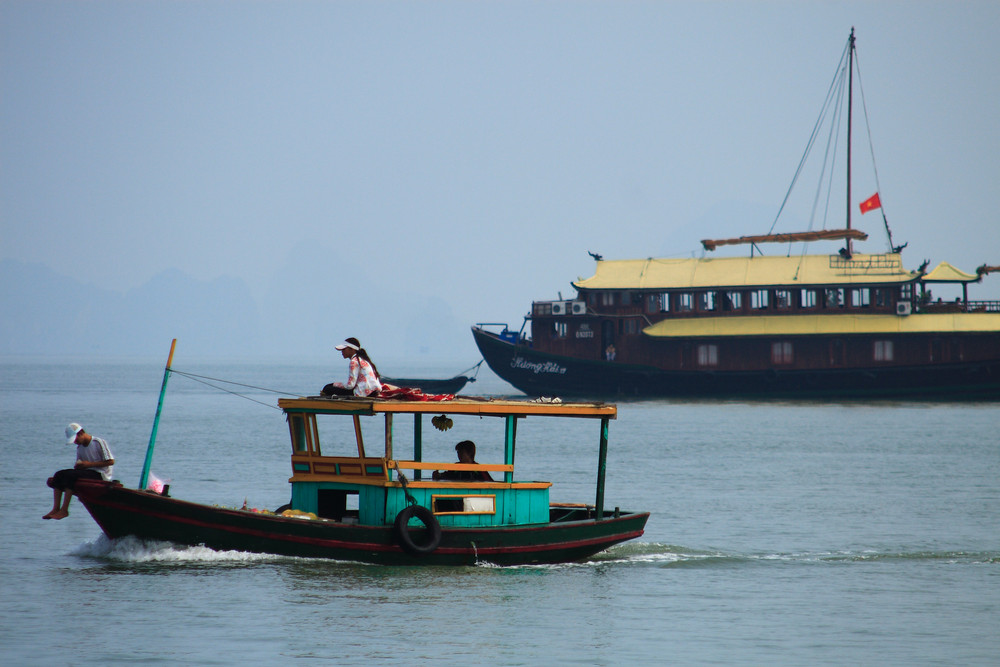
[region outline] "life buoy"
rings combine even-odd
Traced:
[[[414,555],[425,555],[431,553],[439,546],[442,534],[441,527],[435,516],[428,508],[418,505],[410,505],[403,509],[397,516],[394,523],[394,531],[401,547],[408,552]],[[415,518],[421,521],[426,528],[427,537],[421,545],[416,542],[408,528],[410,518]]]

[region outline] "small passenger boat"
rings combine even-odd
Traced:
[[[381,381],[399,387],[416,388],[427,394],[439,395],[444,394],[457,394],[469,383],[475,382],[478,370],[483,362],[482,359],[479,363],[453,377],[444,379],[422,378],[399,378],[382,376]],[[477,372],[471,376],[465,374],[473,370]]]
[[[514,565],[582,560],[611,546],[641,536],[649,513],[605,509],[604,493],[609,421],[618,415],[614,404],[539,402],[462,398],[437,402],[348,397],[305,397],[278,399],[289,426],[291,441],[291,503],[273,513],[224,508],[180,500],[145,487],[151,448],[138,489],[128,488],[119,482],[79,480],[75,493],[107,536],[113,539],[129,536],[211,548],[387,564],[472,565],[479,563]],[[550,482],[528,481],[515,477],[515,447],[539,443],[517,443],[517,422],[526,418],[589,419],[596,425],[596,495],[591,503],[566,504],[550,502]],[[452,423],[452,418],[496,419],[498,443],[503,443],[504,463],[451,463],[423,461],[422,452],[424,419],[435,415],[432,424]],[[427,479],[430,471],[493,472],[498,481],[460,481]],[[340,438],[326,436],[329,421],[346,421]],[[362,434],[378,430],[377,453]],[[402,433],[412,433],[412,442],[403,450]]]

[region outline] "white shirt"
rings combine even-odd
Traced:
[[[91,436],[91,442],[86,446],[77,444],[77,460],[92,462],[111,460],[114,458],[106,441],[97,437]],[[104,481],[111,481],[112,475],[113,465],[110,466],[90,468],[100,473]]]

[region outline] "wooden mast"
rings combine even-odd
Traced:
[[[852,104],[853,82],[853,60],[855,45],[854,29],[853,26],[849,37],[848,87],[847,132],[847,162],[846,195],[847,202],[846,211],[846,229],[851,230],[851,156],[852,134]],[[852,255],[852,246],[850,236],[846,241],[847,258],[849,259]]]

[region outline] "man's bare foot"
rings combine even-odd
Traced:
[[[52,519],[53,515],[56,511],[57,510],[53,510],[48,513],[42,517],[43,519],[47,520]]]
[[[59,511],[52,513],[49,518],[57,520],[62,519],[68,517],[69,513],[68,511],[59,510]]]

